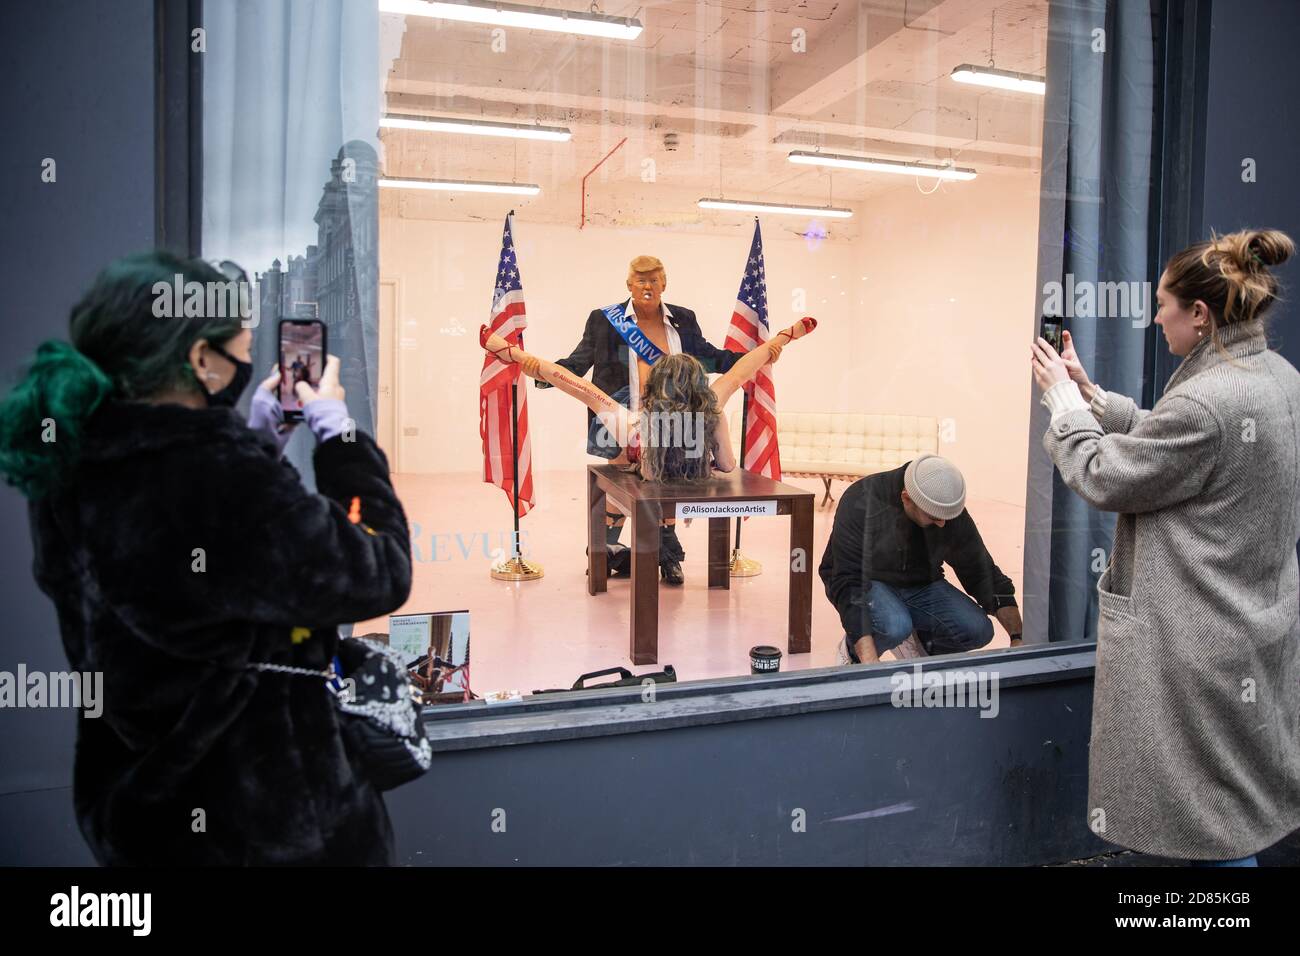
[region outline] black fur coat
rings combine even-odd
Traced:
[[[318,446],[314,458],[319,494],[310,494],[268,437],[250,431],[231,410],[109,402],[88,423],[84,457],[64,489],[30,504],[36,579],[57,606],[64,647],[74,670],[103,672],[103,713],[97,719],[79,715],[74,792],[78,824],[102,864],[384,864],[393,860],[392,829],[382,799],[345,748],[333,702],[323,680],[247,669],[246,663],[263,661],[324,670],[335,652],[338,623],[359,621],[394,611],[409,595],[411,568],[406,518],[390,483],[385,457],[369,436],[337,437]],[[353,497],[360,499],[360,523],[348,520]]]

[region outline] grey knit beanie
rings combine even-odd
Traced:
[[[965,484],[963,476],[952,462],[937,455],[927,453],[919,456],[907,465],[904,476],[905,489],[915,504],[930,517],[947,520],[957,517],[964,510]]]

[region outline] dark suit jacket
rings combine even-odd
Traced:
[[[581,340],[569,356],[555,362],[581,378],[594,366],[592,382],[610,396],[630,384],[627,366],[628,348],[600,308],[590,311]],[[709,373],[721,373],[730,369],[743,354],[713,347],[703,336],[694,312],[684,307],[665,303],[670,314],[669,322],[678,332],[683,352],[697,358]],[[538,378],[535,385],[540,388],[551,388],[550,384]],[[589,411],[589,418],[595,415]]]

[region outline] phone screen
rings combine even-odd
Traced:
[[[283,320],[280,325],[280,365],[281,375],[279,393],[281,405],[287,419],[301,418],[302,407],[295,390],[296,383],[307,382],[313,389],[319,386],[326,356],[324,326],[319,320]]]
[[[1049,342],[1059,355],[1063,351],[1063,324],[1061,318],[1042,316],[1040,326],[1041,336]]]

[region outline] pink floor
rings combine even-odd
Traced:
[[[585,592],[585,474],[571,470],[534,473],[538,506],[522,520],[524,556],[543,565],[545,577],[529,583],[498,582],[489,577],[492,550],[509,547],[512,518],[505,495],[473,474],[394,475],[394,482],[411,523],[414,570],[412,593],[403,613],[470,609],[472,689],[479,694],[511,688],[526,693],[542,688],[569,687],[580,674],[619,665],[641,674],[672,663],[681,681],[749,673],[748,650],[759,643],[785,647],[789,518],[751,518],[742,530],[742,552],[773,570],[748,579],[733,579],[729,592],[706,587],[707,521],[677,528],[687,555],[683,588],[660,586],[659,666],[632,667],[629,657],[629,586],[626,579],[610,579],[608,593],[592,597]],[[967,504],[998,566],[1012,578],[1021,593],[1024,508],[990,500],[970,499]],[[812,653],[782,658],[782,670],[831,666],[842,630],[836,613],[815,576]],[[816,510],[814,568],[819,564],[833,521],[833,510]],[[386,619],[359,623],[356,633],[387,630]],[[789,479],[789,483],[820,494],[820,480]],[[1007,647],[1008,636],[997,624],[991,647]],[[837,498],[846,485],[835,483]]]

